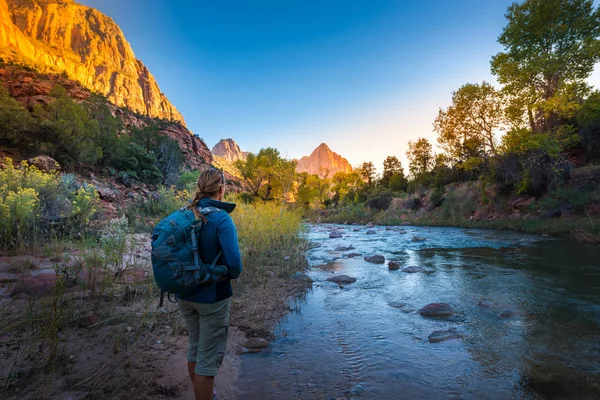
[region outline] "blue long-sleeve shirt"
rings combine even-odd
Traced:
[[[210,213],[206,216],[207,222],[200,231],[198,246],[201,259],[205,264],[210,265],[221,250],[223,252],[216,264],[226,266],[230,277],[222,281],[201,287],[193,294],[181,295],[177,296],[184,300],[197,303],[212,304],[229,298],[233,295],[230,279],[238,278],[242,270],[242,265],[236,228],[229,214],[235,209],[235,204],[205,198],[200,200],[199,207],[216,207],[223,211]]]

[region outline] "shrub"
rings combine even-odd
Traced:
[[[444,199],[444,194],[442,189],[438,187],[438,188],[435,189],[431,195],[430,200],[431,204],[435,207],[437,207],[441,205]]]
[[[381,195],[383,196],[378,196],[370,199],[365,202],[365,206],[373,209],[380,210],[387,210],[392,200],[392,196],[388,195]]]
[[[52,233],[64,235],[77,234],[84,234],[97,210],[99,196],[94,187],[86,184],[79,185],[72,175],[60,175],[56,171],[44,172],[24,161],[16,168],[11,159],[7,158],[3,161],[5,168],[0,170],[0,248],[26,247],[34,244],[36,240],[45,238]]]

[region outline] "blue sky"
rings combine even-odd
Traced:
[[[162,90],[183,115],[189,128],[211,147],[221,138],[233,137],[243,150],[256,152],[263,147],[277,147],[284,156],[295,158],[307,155],[323,141],[355,165],[372,160],[380,171],[385,156],[396,155],[406,164],[407,142],[422,136],[436,142],[432,124],[438,109],[449,105],[451,92],[467,82],[495,81],[489,70],[490,57],[502,49],[496,40],[505,24],[504,14],[512,0],[425,0],[419,1],[385,0],[263,0],[228,1],[180,0],[77,0],[110,16],[119,24],[137,56],[148,66]],[[592,81],[598,88],[600,81],[598,73]]]

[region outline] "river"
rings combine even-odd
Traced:
[[[600,398],[600,246],[504,231],[416,227],[365,227],[334,225],[312,225],[307,237],[317,245],[307,256],[311,268],[307,273],[314,281],[313,287],[299,303],[297,310],[282,320],[275,331],[276,339],[265,353],[242,355],[238,385],[239,399],[511,399]],[[441,318],[422,317],[417,311],[424,306],[435,302],[447,303],[456,311],[453,316]],[[342,273],[357,278],[355,283],[340,286],[325,279]],[[433,344],[427,337],[435,331],[452,331],[453,339]],[[362,257],[376,254],[385,256],[386,264],[369,264]],[[409,273],[401,270],[406,266],[422,266],[423,272]],[[387,261],[399,262],[400,270],[389,271]],[[329,239],[329,232],[339,229],[343,238]],[[350,251],[335,251],[339,246],[354,246]],[[356,258],[348,258],[348,253],[361,253]]]

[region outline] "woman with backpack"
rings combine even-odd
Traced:
[[[201,286],[193,294],[177,295],[179,307],[187,325],[189,336],[189,346],[187,354],[189,376],[192,381],[196,400],[209,400],[213,398],[214,379],[223,360],[226,349],[229,324],[229,315],[232,293],[231,279],[236,279],[242,271],[241,259],[236,229],[229,213],[233,211],[236,205],[222,201],[225,191],[225,180],[222,172],[212,168],[201,173],[197,181],[195,197],[189,207],[194,212],[195,218],[203,221],[198,240],[198,251],[202,262],[207,265],[216,264],[226,266],[228,273],[216,282]]]

